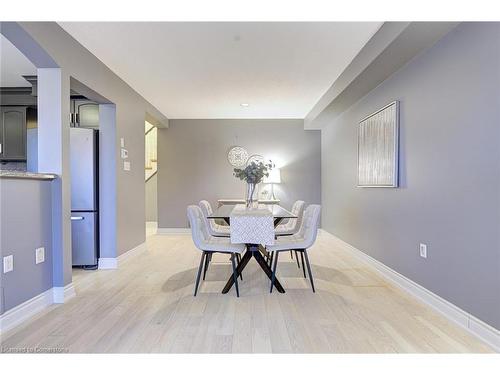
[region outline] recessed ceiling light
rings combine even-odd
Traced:
[[[247,103],[241,103],[240,106],[244,107],[248,107],[250,105]]]

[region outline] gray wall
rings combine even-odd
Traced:
[[[320,181],[321,145],[319,131],[304,131],[302,120],[170,120],[168,129],[158,130],[158,226],[166,228],[187,227],[186,208],[189,204],[197,203],[202,199],[206,199],[215,206],[218,198],[244,198],[246,184],[232,176],[232,168],[227,159],[227,153],[231,146],[239,145],[245,147],[250,154],[260,154],[275,161],[281,168],[282,185],[276,185],[276,193],[285,207],[290,207],[296,199],[302,199],[309,203],[320,203],[321,195]]]
[[[0,298],[0,314],[33,297],[47,290],[52,288],[52,247],[51,206],[51,181],[25,180],[4,179],[0,177],[1,217],[0,252],[0,259],[12,254],[14,259],[14,271],[5,274],[0,270],[1,291]],[[45,262],[35,265],[35,250],[39,247],[45,247]]]
[[[461,308],[495,327],[500,328],[500,55],[500,23],[472,24],[460,25],[432,47],[421,54],[336,119],[322,133],[322,176],[323,228]],[[380,188],[356,188],[357,123],[365,116],[393,100],[401,100],[400,170],[402,186],[398,189]],[[419,258],[418,246],[420,242],[428,244],[428,259]]]
[[[146,221],[155,222],[158,220],[157,207],[157,174],[154,174],[146,183],[146,191],[145,195],[146,203]]]

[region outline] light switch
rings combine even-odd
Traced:
[[[125,146],[124,138],[120,138],[120,142],[121,148],[124,148]]]
[[[41,263],[45,261],[45,251],[44,247],[40,247],[35,250],[35,264],[37,264]]]
[[[131,167],[130,162],[126,161],[124,161],[123,168],[126,171],[130,171]]]
[[[419,252],[421,257],[423,258],[427,258],[427,245],[422,243],[420,243],[419,248]]]
[[[123,148],[121,150],[121,158],[123,159],[127,159],[128,157],[128,150],[127,150]]]
[[[10,255],[3,258],[3,273],[7,273],[13,271],[13,255]]]

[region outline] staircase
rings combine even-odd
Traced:
[[[145,180],[146,182],[151,178],[157,173],[157,128],[153,126],[153,125],[146,121],[145,124]]]

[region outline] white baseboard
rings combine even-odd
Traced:
[[[500,352],[500,331],[491,326],[439,296],[404,276],[395,271],[389,267],[325,230],[321,230],[321,233],[329,236],[343,249],[350,252],[359,259],[366,263],[377,271],[386,279],[393,284],[407,292],[460,326],[489,345],[498,352]]]
[[[76,296],[76,292],[73,283],[71,283],[63,287],[54,287],[52,288],[53,292],[53,303],[64,303]]]
[[[117,269],[118,267],[118,263],[117,258],[99,258],[98,261],[98,269],[102,270],[111,269]]]
[[[99,258],[98,263],[98,267],[100,270],[113,269],[117,269],[121,263],[142,253],[148,249],[145,241],[139,245],[115,258]]]
[[[0,335],[4,334],[43,310],[55,303],[63,303],[76,295],[73,283],[71,283],[63,287],[54,287],[42,293],[3,313],[0,317]]]
[[[157,234],[189,234],[191,233],[191,229],[189,228],[157,228]]]
[[[146,221],[146,237],[148,237],[157,234],[158,223],[155,221]]]
[[[128,260],[143,253],[143,252],[147,251],[147,247],[146,242],[144,242],[139,245],[128,251],[122,254],[117,258],[118,262],[118,266]]]

